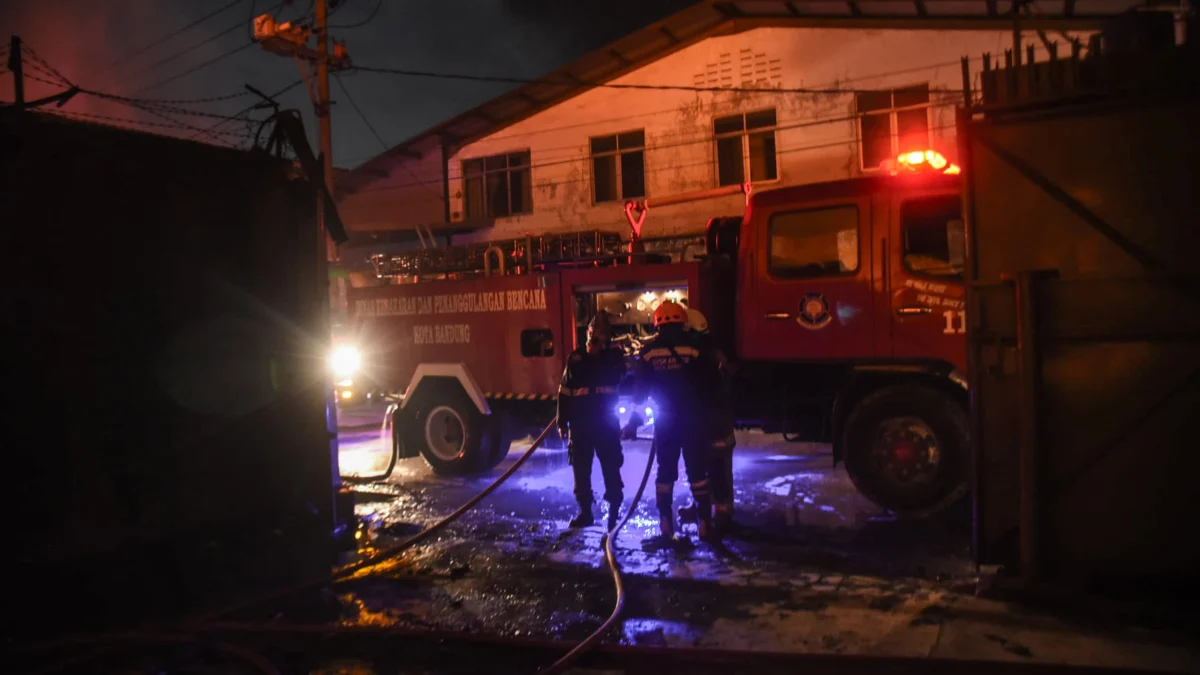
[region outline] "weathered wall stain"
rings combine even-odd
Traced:
[[[594,89],[457,150],[450,160],[451,212],[463,213],[461,163],[465,159],[523,150],[532,153],[533,214],[498,219],[491,230],[455,238],[460,241],[596,228],[627,233],[621,201],[594,204],[589,138],[640,129],[645,131],[645,187],[648,198],[712,188],[717,182],[714,118],[774,108],[778,125],[775,135],[778,179],[754,186],[758,190],[858,176],[878,168],[861,166],[855,90],[885,90],[926,83],[933,89],[961,89],[960,57],[971,56],[974,70],[981,67],[979,56],[1012,39],[1007,31],[949,31],[765,28],[738,34],[711,38],[620,78],[618,84],[691,85],[697,81],[727,81],[736,89],[717,91]],[[410,165],[414,173],[437,183],[416,187],[403,167],[395,167],[389,180],[396,188],[378,192],[377,207],[355,206],[364,221],[405,228],[418,212],[430,223],[430,214],[440,212],[440,161],[425,158]],[[647,236],[699,231],[711,216],[738,214],[744,207],[744,197],[733,196],[652,209],[646,222]],[[932,95],[940,104],[931,107],[929,145],[955,160],[953,123],[957,96]],[[755,64],[778,63],[778,74],[761,79],[760,65],[748,66],[743,51],[750,50]],[[814,91],[749,91],[745,89],[802,89]],[[731,71],[712,74],[713,63]]]

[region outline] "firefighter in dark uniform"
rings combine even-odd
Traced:
[[[711,537],[711,506],[708,478],[708,443],[705,416],[709,396],[706,391],[715,381],[715,363],[692,334],[685,330],[687,311],[678,303],[666,300],[655,309],[654,320],[658,334],[654,341],[640,351],[635,382],[634,403],[640,407],[648,397],[653,397],[658,409],[655,416],[654,442],[657,462],[656,497],[660,520],[660,532],[664,538],[673,538],[675,533],[674,511],[672,501],[674,485],[678,478],[680,458],[682,454],[693,497],[697,506],[697,522],[701,538]],[[634,418],[626,428],[626,436],[640,421]]]
[[[698,310],[688,308],[688,328],[700,343],[702,351],[707,353],[716,361],[718,380],[705,390],[711,396],[706,417],[708,423],[709,459],[709,477],[714,513],[714,536],[718,536],[732,528],[734,501],[732,455],[735,445],[734,429],[735,425],[729,379],[729,364],[723,353],[712,344],[706,317]],[[696,522],[696,504],[679,509],[680,522]]]
[[[609,506],[608,529],[615,527],[623,495],[623,486],[620,471],[623,464],[620,423],[617,416],[618,388],[625,375],[624,352],[610,345],[611,327],[606,313],[602,310],[588,326],[586,349],[577,349],[568,356],[558,395],[558,426],[560,435],[568,442],[570,463],[573,469],[575,494],[580,508],[579,515],[569,523],[572,528],[594,525],[592,479],[593,456],[599,460],[605,487],[604,497]]]

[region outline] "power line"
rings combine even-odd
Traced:
[[[851,145],[859,141],[857,135],[844,139],[780,149],[775,152],[776,156],[800,152],[806,152]],[[678,164],[645,170],[645,175],[656,175],[661,173],[676,172],[682,169],[705,167],[713,167],[713,161],[706,160],[685,164]],[[591,178],[587,176],[584,177],[545,182],[538,182],[535,187],[542,188],[557,187],[589,182]],[[402,184],[362,190],[358,193],[375,192],[413,187],[413,184]],[[956,128],[954,123],[928,127],[930,132]],[[618,208],[625,202],[622,200],[609,203]],[[614,222],[625,223],[623,218]],[[577,159],[573,161],[585,161],[585,159]],[[438,181],[426,181],[431,184]]]
[[[86,74],[85,77],[90,77],[110,70],[116,66],[132,59],[165,42],[170,39],[195,27],[245,1],[243,0],[233,0],[218,9],[142,47],[126,55],[104,67]]]
[[[379,11],[383,3],[382,0],[377,0],[374,8],[366,18],[358,22],[351,24],[329,26],[330,28],[346,30],[357,28],[364,26],[371,22],[375,17]]]
[[[367,127],[375,137],[385,151],[390,147],[373,126],[360,107],[359,107],[338,75],[334,72],[334,78],[348,101]],[[422,188],[438,197],[438,199],[444,202],[446,197],[425,185],[421,185]],[[402,168],[419,184],[420,180],[410,168],[401,163]]]
[[[201,104],[219,102],[241,98],[252,95],[247,91],[243,90],[222,95],[198,98],[180,99],[162,99],[130,97],[119,97],[129,100],[147,104],[148,105],[174,105]],[[85,90],[86,93],[97,93],[95,92],[88,92]]]
[[[382,147],[386,150],[391,147],[385,141],[371,123],[362,110],[357,104],[338,75],[334,73],[334,78],[342,91],[345,95],[347,100]]]
[[[202,69],[253,46],[256,43],[248,42],[238,47],[199,64],[191,68],[159,81],[151,85],[139,89],[136,93],[142,93],[162,86]]]
[[[776,125],[761,130],[784,131],[857,120],[861,116],[857,114],[840,115],[823,117]],[[570,152],[570,157],[564,159],[546,160],[532,165],[532,168],[541,168],[581,161],[578,155],[580,148],[585,146],[581,142],[567,145],[538,148],[539,154],[548,153],[558,150],[564,150]],[[706,133],[695,138],[662,143],[644,147],[644,151],[670,149],[714,142],[714,136]],[[942,98],[934,100],[926,104],[929,109],[945,107],[949,102],[957,100],[957,96],[946,95]],[[550,132],[573,128],[579,125],[566,125],[558,127],[552,127],[543,131]],[[517,137],[515,135],[504,137],[505,139]]]
[[[608,83],[590,83],[585,81],[561,80],[556,84],[567,84],[592,89],[648,90],[653,91],[679,91],[703,93],[724,93],[817,94],[844,94],[873,93],[879,90],[832,88],[735,87],[705,87],[685,85],[630,84]],[[350,66],[350,69],[365,72],[434,79],[455,80],[517,84],[534,84],[553,83],[544,78],[527,78],[409,70],[366,66]],[[961,93],[962,89],[934,89],[929,90],[947,93]]]
[[[206,39],[152,63],[140,69],[128,74],[115,84],[122,84],[141,74],[156,70],[162,66],[193,52],[241,28],[243,24],[239,22]],[[139,92],[153,88],[162,84],[160,83],[139,90]],[[190,70],[172,77],[179,77],[194,71]],[[167,78],[164,83],[172,80]],[[244,44],[251,45],[252,41]]]
[[[841,115],[776,126],[769,129],[774,132],[846,122],[858,119],[860,115]],[[709,134],[699,138],[643,147],[642,152],[657,151],[713,142],[714,137]],[[531,163],[528,169],[541,169],[590,161],[590,156],[575,156],[570,158]],[[394,184],[362,189],[357,192],[370,192],[394,190],[423,185],[430,185],[442,182],[440,177],[435,179],[419,180],[415,183]],[[777,155],[797,151],[830,147],[858,142],[858,136],[849,139],[812,146],[801,146],[797,148],[776,150]],[[647,170],[647,174],[674,170],[696,166],[712,166],[713,160],[707,159],[700,163],[667,166],[657,170]],[[586,182],[590,178],[584,178],[556,183],[538,183],[539,186],[562,185],[578,182]],[[954,124],[929,126],[929,131],[952,128]],[[460,174],[454,179],[462,179]]]

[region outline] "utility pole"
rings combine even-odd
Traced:
[[[325,189],[316,192],[317,233],[316,279],[317,285],[315,316],[324,335],[329,337],[331,330],[331,309],[333,302],[330,291],[329,270],[336,248],[326,223],[326,194],[335,199],[330,108],[329,70],[331,65],[342,67],[349,63],[344,45],[335,43],[331,57],[327,21],[328,13],[327,0],[316,0],[313,30],[287,22],[278,25],[269,13],[254,18],[254,35],[265,50],[294,59],[303,77],[319,121],[320,179],[312,181]],[[328,434],[332,477],[337,494],[332,509],[335,521],[345,521],[354,514],[352,504],[345,501],[349,493],[342,491],[339,472],[336,407],[332,382],[326,369],[323,385],[326,404],[326,430]],[[317,49],[308,48],[308,40],[316,32]],[[311,68],[315,65],[315,88]]]
[[[334,193],[332,150],[332,137],[330,107],[329,66],[329,44],[327,26],[327,0],[316,0],[315,20],[316,24],[315,28],[318,44],[319,57],[317,63],[318,99],[316,105],[316,111],[319,119],[320,151],[323,154],[325,181],[330,194]]]
[[[288,22],[277,24],[270,14],[259,15],[254,21],[254,35],[266,51],[293,58],[300,69],[312,100],[319,125],[319,151],[322,156],[322,181],[330,195],[334,195],[334,179],[332,153],[331,103],[329,81],[330,68],[348,66],[349,59],[343,44],[335,42],[331,55],[327,21],[329,0],[315,0],[313,29]],[[336,260],[336,246],[322,225],[320,237],[323,261]],[[319,197],[318,218],[323,220],[324,213],[323,197]],[[309,38],[315,33],[317,40],[316,49],[308,47]],[[315,79],[311,70],[310,66],[315,67]]]
[[[10,41],[10,49],[7,67],[12,72],[15,104],[19,109],[25,103],[23,73],[23,64],[21,42],[21,38],[13,35]]]

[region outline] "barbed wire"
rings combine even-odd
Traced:
[[[67,117],[74,117],[91,120],[152,128],[169,129],[176,129],[181,126],[175,123],[151,122],[134,118],[119,117],[110,115],[47,108],[38,110],[42,113]],[[248,137],[244,131],[218,131],[214,134],[225,136],[236,137]]]

